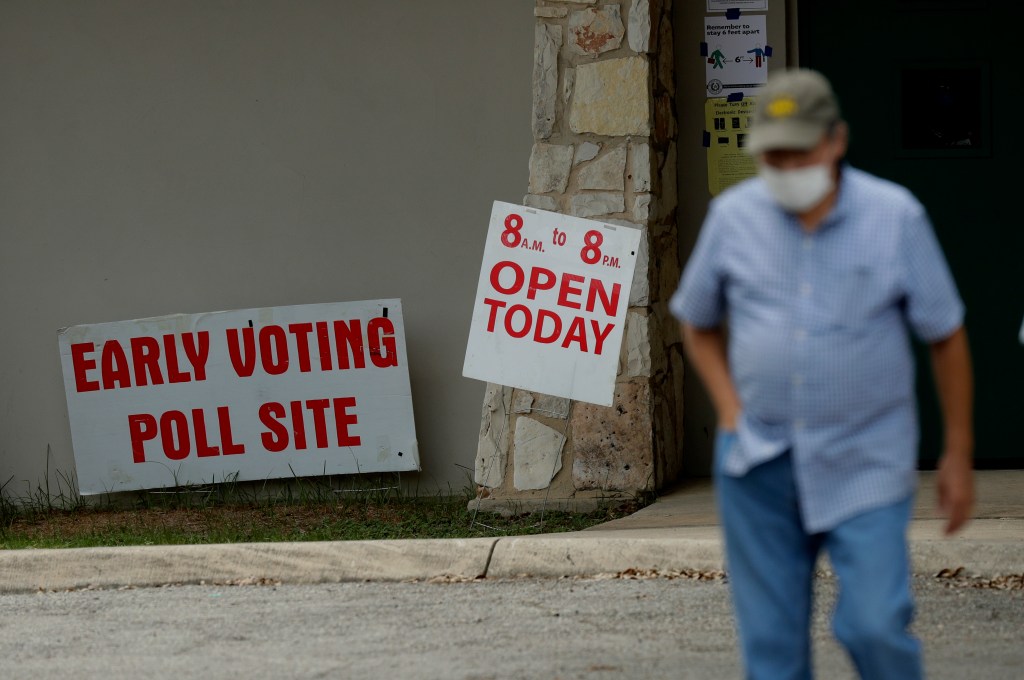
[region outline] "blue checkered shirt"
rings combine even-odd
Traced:
[[[927,343],[946,338],[961,326],[965,310],[923,207],[906,189],[853,168],[843,167],[836,206],[815,231],[810,233],[775,203],[761,179],[754,178],[729,189],[712,202],[695,249],[669,307],[677,318],[699,328],[711,328],[728,321],[728,364],[742,406],[735,446],[722,454],[724,473],[740,477],[753,467],[791,449],[804,529],[811,533],[825,531],[862,511],[903,500],[915,490],[918,431],[910,331]]]

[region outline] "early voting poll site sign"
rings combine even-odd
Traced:
[[[171,316],[69,327],[59,331],[59,344],[80,493],[91,494],[237,480],[252,480],[315,475],[419,470],[419,463],[400,299],[278,307]]]
[[[641,234],[639,230],[496,201],[491,214],[463,373],[467,377],[607,406],[611,406],[630,290]]]

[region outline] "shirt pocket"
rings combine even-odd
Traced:
[[[835,296],[829,308],[829,321],[833,326],[845,329],[854,329],[863,328],[865,323],[884,305],[890,285],[887,269],[875,264],[862,263],[850,265],[839,270],[838,277],[834,292]]]

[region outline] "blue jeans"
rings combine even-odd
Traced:
[[[849,654],[861,678],[911,680],[923,677],[920,642],[907,631],[913,615],[906,533],[914,498],[859,514],[825,533],[807,534],[802,527],[790,452],[756,467],[740,478],[722,473],[723,453],[735,444],[735,433],[719,432],[716,442],[715,467],[716,498],[725,536],[727,570],[748,679],[811,679],[810,623],[814,569],[820,549],[826,551],[839,582],[839,595],[833,618],[833,632]]]

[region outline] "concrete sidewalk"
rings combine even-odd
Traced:
[[[194,583],[249,583],[263,580],[295,584],[369,580],[382,581],[489,578],[587,576],[621,572],[628,569],[665,571],[718,570],[723,568],[722,550],[710,483],[686,484],[663,495],[655,503],[630,516],[579,532],[501,538],[192,545],[0,551],[0,593],[97,587],[136,587]],[[934,473],[922,473],[918,507],[909,533],[914,570],[924,575],[961,567],[969,574],[986,577],[1024,573],[1024,471],[986,471],[977,473],[979,503],[975,518],[965,531],[950,540],[941,536],[943,521],[934,518]]]

